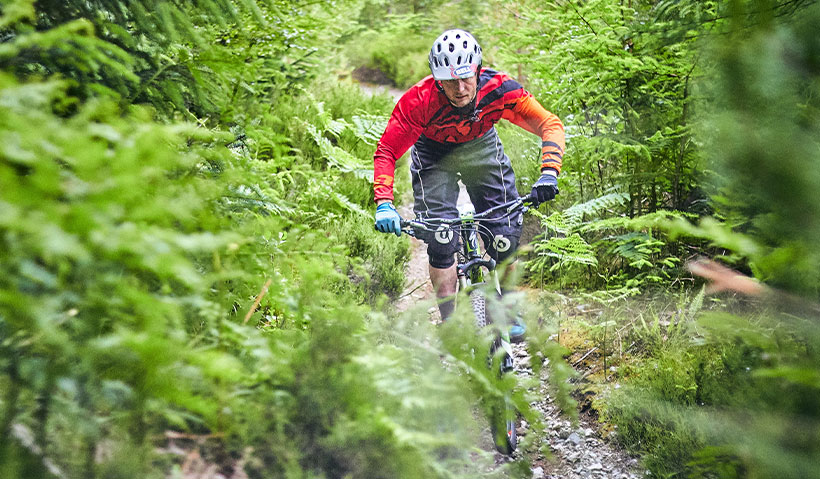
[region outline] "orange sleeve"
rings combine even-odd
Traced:
[[[563,124],[556,115],[548,111],[530,94],[526,94],[516,99],[514,105],[511,109],[505,109],[502,117],[532,133],[538,135],[542,141],[542,158],[541,169],[548,168],[553,168],[560,174],[563,156],[565,149],[565,137]]]

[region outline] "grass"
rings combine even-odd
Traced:
[[[601,432],[641,457],[644,466],[658,477],[765,477],[766,460],[741,457],[736,439],[719,436],[715,424],[723,424],[729,431],[733,420],[718,417],[720,411],[735,413],[748,410],[790,412],[785,417],[800,411],[799,398],[782,399],[782,388],[753,373],[764,368],[768,356],[763,350],[774,344],[713,333],[708,319],[737,307],[736,302],[705,299],[700,292],[690,291],[670,295],[646,296],[610,302],[545,293],[559,313],[546,315],[557,322],[559,344],[568,349],[567,360],[579,373],[576,388],[593,414],[601,420]],[[764,338],[772,331],[760,325],[767,324],[760,316],[743,319],[746,329],[760,332]],[[815,455],[810,448],[781,451],[775,464],[783,463],[782,457],[793,455],[799,460]],[[765,435],[755,439],[766,443]],[[744,329],[736,325],[734,331]],[[748,434],[760,433],[753,429]]]

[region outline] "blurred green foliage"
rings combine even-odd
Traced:
[[[603,409],[608,419],[618,425],[618,437],[642,457],[653,473],[667,477],[818,477],[816,467],[820,453],[816,440],[820,427],[817,382],[820,360],[816,354],[820,331],[817,326],[817,281],[815,210],[817,206],[815,170],[811,165],[818,160],[816,98],[818,51],[814,28],[820,20],[820,7],[814,2],[722,2],[709,32],[700,33],[708,68],[697,84],[700,114],[694,129],[705,148],[711,179],[702,183],[712,194],[712,205],[718,219],[704,219],[696,226],[677,219],[659,225],[671,234],[702,238],[746,261],[756,276],[782,289],[769,291],[760,300],[763,309],[746,306],[734,314],[707,311],[695,321],[657,316],[625,327],[639,348],[635,361],[619,371],[624,387],[609,394]],[[634,316],[619,319],[633,324]],[[807,300],[789,295],[797,292]]]
[[[559,199],[535,213],[540,231],[527,268],[543,287],[607,290],[586,296],[609,307],[649,286],[673,289],[682,259],[692,252],[722,252],[771,284],[810,300],[773,292],[770,309],[743,316],[701,312],[705,298],[684,292],[672,316],[651,309],[583,324],[607,360],[623,327],[640,353],[617,373],[624,385],[601,410],[654,474],[672,477],[817,477],[819,335],[815,324],[818,272],[818,74],[820,9],[816,2],[751,0],[691,1],[485,2],[357,0],[313,2],[203,0],[194,2],[1,0],[0,5],[0,477],[180,477],[193,454],[229,475],[242,468],[249,477],[474,477],[493,461],[473,448],[481,431],[469,407],[478,403],[487,411],[517,380],[495,376],[485,366],[482,344],[465,313],[435,333],[426,320],[426,303],[399,319],[379,312],[403,288],[408,242],[373,234],[370,171],[373,151],[393,103],[386,97],[371,97],[333,77],[354,66],[378,68],[400,87],[425,77],[428,44],[446,27],[473,30],[484,47],[486,65],[506,69],[565,121],[568,150]],[[553,385],[567,410],[570,372],[542,320],[556,321],[550,305],[527,313],[532,357],[550,358]],[[538,139],[515,128],[499,127],[524,192],[537,176]],[[527,419],[537,422],[523,380],[513,398]],[[695,227],[684,218],[712,213]]]
[[[709,117],[702,127],[709,139],[710,155],[719,174],[717,203],[728,224],[752,236],[764,248],[752,258],[752,266],[757,276],[769,283],[816,299],[820,298],[820,251],[817,240],[820,236],[820,206],[815,193],[820,187],[820,174],[815,166],[820,158],[820,104],[818,100],[818,80],[820,76],[820,45],[814,28],[820,18],[817,6],[806,7],[784,26],[765,2],[737,2],[728,39],[718,44],[715,55],[720,67],[708,93],[712,106]]]
[[[359,3],[209,2],[38,2],[22,0],[0,2],[0,415],[0,477],[179,477],[190,473],[193,458],[226,475],[257,477],[468,477],[492,462],[491,454],[472,454],[478,428],[468,406],[479,398],[462,396],[468,377],[441,368],[438,339],[410,315],[407,325],[424,334],[428,355],[384,339],[392,326],[376,308],[401,290],[408,242],[373,234],[370,178],[358,168],[367,164],[392,102],[327,78],[330,49],[320,53],[317,46],[339,34],[338,16],[358,13]],[[485,391],[498,391],[499,383],[488,383]]]
[[[816,183],[817,137],[817,43],[818,5],[812,1],[777,2],[741,0],[713,2],[526,2],[515,7],[496,2],[495,27],[484,31],[497,65],[519,77],[568,127],[568,155],[555,212],[541,218],[544,234],[534,244],[529,266],[543,285],[577,289],[605,286],[607,290],[586,295],[585,300],[605,305],[631,304],[623,316],[605,314],[585,327],[600,349],[610,350],[600,333],[613,326],[630,334],[635,362],[617,372],[623,389],[606,394],[601,406],[618,428],[618,438],[643,456],[652,473],[666,477],[817,477],[817,370],[817,279]],[[761,300],[773,310],[719,315],[679,314],[696,307],[670,307],[675,313],[645,311],[638,303],[623,298],[653,284],[680,294],[674,285],[682,260],[692,254],[718,254],[779,289]],[[626,195],[622,202],[611,201],[617,194]]]

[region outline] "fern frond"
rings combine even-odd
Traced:
[[[695,216],[684,212],[667,210],[662,210],[631,218],[624,216],[619,216],[597,220],[582,225],[576,230],[580,233],[587,233],[603,231],[619,230],[638,230],[644,228],[652,228],[663,224],[664,220],[670,220],[678,218],[683,218]]]
[[[548,216],[543,215],[535,211],[532,212],[537,213],[541,220],[541,224],[547,231],[551,231],[563,236],[570,234],[571,226],[562,212],[555,212]],[[542,237],[544,237],[549,233],[545,233]]]
[[[320,101],[315,101],[315,107],[317,112],[316,116],[312,120],[313,122],[319,130],[324,131],[328,128],[329,123],[332,121],[332,117],[330,113],[325,110],[324,106],[324,102]],[[313,94],[307,93],[307,97],[313,98]]]
[[[705,285],[700,290],[687,309],[686,314],[685,320],[689,322],[694,321],[697,315],[703,307],[703,302],[705,294]]]
[[[338,138],[343,134],[345,130],[350,129],[351,125],[343,119],[332,119],[327,123],[326,130]]]
[[[556,258],[558,261],[548,268],[552,271],[566,264],[579,264],[597,266],[598,262],[595,253],[594,248],[577,233],[567,237],[552,237],[545,241],[541,241],[534,246],[534,250],[537,255],[542,258]]]
[[[373,174],[373,169],[369,167],[370,165],[347,151],[332,144],[329,139],[325,138],[321,131],[317,127],[310,123],[304,122],[306,128],[319,147],[322,155],[328,162],[328,165],[332,166],[343,172],[347,172],[355,174],[358,178],[367,179],[372,182]]]
[[[611,249],[614,252],[626,260],[627,260],[630,266],[640,269],[646,266],[653,266],[649,259],[651,255],[660,251],[660,248],[664,243],[645,233],[639,232],[633,232],[627,234],[615,236],[613,239],[617,244]]]
[[[628,193],[618,192],[613,192],[580,204],[575,205],[565,210],[564,214],[569,224],[574,227],[579,225],[585,221],[597,217],[606,211],[613,210],[629,201],[630,197]]]
[[[368,219],[372,217],[372,213],[365,210],[357,204],[349,200],[346,196],[339,193],[334,193],[334,197],[337,203],[344,208],[351,212],[355,213]]]
[[[354,115],[352,119],[354,126],[352,130],[356,137],[368,144],[375,146],[378,142],[387,125],[387,118],[382,116],[370,115]]]
[[[577,227],[576,231],[582,234],[607,231],[631,229],[632,219],[626,216],[617,216],[609,218],[601,219],[582,224]]]

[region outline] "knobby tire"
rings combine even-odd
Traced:
[[[491,408],[490,413],[489,421],[494,444],[497,451],[502,454],[507,455],[511,455],[515,450],[517,446],[517,440],[516,423],[517,413],[509,397],[504,397],[503,402],[495,405]],[[485,292],[477,288],[470,292],[469,296],[477,327],[480,329],[488,325],[489,320],[487,312]]]
[[[487,326],[488,322],[486,306],[486,299],[484,293],[481,289],[475,289],[471,291],[469,296],[476,323],[479,330]]]

